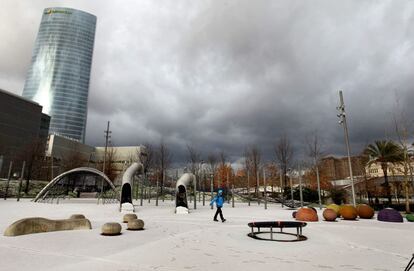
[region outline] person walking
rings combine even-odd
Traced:
[[[227,221],[224,219],[222,211],[223,203],[224,203],[223,190],[221,189],[219,189],[217,195],[211,200],[210,205],[211,207],[214,203],[215,201],[217,209],[213,220],[218,222],[217,217],[219,214],[222,221],[223,222]]]

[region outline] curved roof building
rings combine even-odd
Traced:
[[[88,93],[96,24],[96,16],[82,11],[68,8],[59,8],[48,8],[44,10],[32,57],[23,92],[23,96],[32,100],[43,106],[43,112],[51,116],[50,132],[84,142],[87,113]]]

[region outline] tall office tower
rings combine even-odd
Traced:
[[[88,93],[96,24],[96,16],[82,11],[68,8],[48,8],[44,10],[38,34],[36,40],[30,67],[27,76],[22,96],[32,100],[43,106],[43,112],[51,116],[50,132],[84,142],[87,113]]]

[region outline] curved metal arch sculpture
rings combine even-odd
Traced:
[[[135,209],[132,203],[132,191],[133,179],[135,174],[141,172],[139,173],[143,172],[143,167],[142,163],[140,163],[134,162],[124,173],[122,179],[121,197],[120,202],[120,211],[130,211],[135,212]]]
[[[35,203],[40,198],[52,187],[60,180],[64,177],[73,173],[77,173],[84,172],[91,173],[99,176],[103,178],[110,186],[117,195],[117,199],[119,200],[119,195],[115,188],[115,187],[110,179],[102,172],[94,168],[86,167],[80,167],[65,172],[61,174],[56,177],[45,186],[36,196],[34,200]]]
[[[176,184],[176,214],[179,206],[180,207],[184,208],[185,212],[188,213],[187,189],[187,187],[192,183],[195,187],[196,178],[194,174],[190,173],[184,173],[178,180]]]

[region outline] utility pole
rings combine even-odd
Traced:
[[[110,121],[108,121],[107,124],[107,128],[104,132],[105,136],[105,147],[104,151],[103,166],[102,172],[105,174],[106,164],[106,160],[108,144],[109,140],[110,140],[111,136],[110,134],[112,133],[109,129],[110,125]],[[103,205],[103,181],[102,179],[101,185],[100,198]],[[99,201],[98,199],[98,203],[99,205]],[[53,160],[53,157],[52,158]]]
[[[345,105],[344,103],[342,91],[340,89],[339,93],[340,103],[337,109],[339,113],[337,116],[340,118],[339,122],[343,127],[344,128],[345,142],[347,150],[348,162],[350,177],[352,193],[352,197],[353,205],[356,206],[355,193],[353,176],[351,159],[350,152],[349,138],[348,133],[348,129],[346,120]]]

